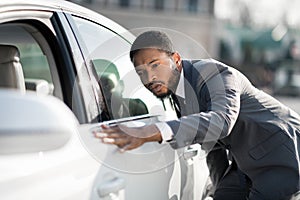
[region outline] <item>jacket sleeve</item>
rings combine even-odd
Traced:
[[[174,134],[173,140],[169,144],[174,148],[180,148],[195,143],[208,144],[212,147],[218,139],[226,137],[231,131],[236,121],[239,114],[240,104],[240,93],[238,81],[235,75],[236,71],[232,71],[227,68],[221,72],[217,73],[195,90],[197,94],[195,94],[199,103],[204,103],[206,108],[204,112],[200,112],[200,110],[193,111],[194,114],[187,115],[177,120],[169,121],[167,123],[171,128]],[[192,97],[186,96],[187,99]]]

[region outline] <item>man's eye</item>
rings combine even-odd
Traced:
[[[159,66],[159,63],[154,63],[153,65],[152,63],[152,68],[155,68]]]
[[[138,76],[142,76],[143,74],[143,72],[141,71],[139,71],[137,72]]]

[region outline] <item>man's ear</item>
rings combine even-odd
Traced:
[[[172,56],[173,57],[173,61],[174,61],[176,65],[178,70],[181,71],[182,67],[181,62],[181,57],[179,53],[178,52],[174,52]]]

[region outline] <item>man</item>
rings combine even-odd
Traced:
[[[136,71],[146,88],[159,98],[163,98],[172,95],[178,111],[179,119],[137,128],[131,128],[123,126],[109,127],[103,125],[102,133],[96,133],[95,136],[101,139],[104,143],[117,145],[123,151],[131,150],[140,146],[147,142],[168,142],[175,149],[199,142],[205,150],[213,150],[209,155],[208,164],[217,163],[217,167],[223,168],[224,154],[225,150],[214,148],[221,147],[228,150],[233,163],[220,178],[220,168],[214,168],[210,171],[215,173],[219,182],[216,187],[214,199],[228,200],[261,200],[265,199],[278,200],[290,199],[299,189],[299,151],[300,117],[294,112],[270,96],[252,86],[246,77],[235,69],[214,60],[203,60],[195,61],[181,60],[179,53],[174,51],[171,41],[164,32],[156,31],[148,31],[137,37],[132,46],[130,56]],[[217,159],[218,155],[223,160],[221,164]]]

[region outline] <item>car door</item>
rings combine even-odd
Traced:
[[[88,123],[99,113],[98,108],[94,109],[93,104],[96,100],[92,99],[86,104],[88,98],[83,91],[92,91],[91,84],[85,84],[88,76],[83,69],[77,77],[77,67],[83,59],[78,56],[78,48],[70,37],[67,43],[64,38],[66,29],[64,29],[58,15],[53,11],[47,10],[45,5],[42,9],[33,8],[29,7],[24,4],[19,11],[15,5],[10,9],[9,4],[2,8],[0,14],[0,45],[11,45],[16,47],[20,53],[21,72],[24,77],[26,87],[26,91],[20,91],[20,95],[24,93],[33,93],[37,96],[53,96],[65,103],[73,112],[76,116],[78,121],[82,123]],[[76,199],[80,200],[85,199],[100,199],[96,189],[97,185],[94,184],[96,178],[101,164],[95,160],[83,146],[77,133],[74,133],[64,146],[56,147],[50,150],[40,150],[22,153],[22,143],[14,147],[19,151],[0,154],[0,193],[1,199]],[[26,141],[32,140],[33,134],[24,132],[22,135]],[[5,124],[0,123],[1,131]],[[12,113],[0,113],[7,116]],[[35,125],[39,126],[38,121],[36,121]],[[71,44],[74,48],[70,50]],[[73,57],[77,58],[75,61]]]
[[[120,32],[115,32],[113,27],[106,27],[93,20],[74,15],[66,15],[83,53],[87,67],[88,66],[93,84],[99,85],[100,89],[95,91],[101,92],[104,97],[103,113],[101,113],[101,120],[110,123],[129,117],[131,121],[130,126],[139,126],[145,123],[152,123],[156,121],[162,121],[176,118],[175,112],[168,99],[158,99],[145,88],[138,77],[129,59],[130,41],[135,38],[125,29]],[[86,135],[98,126],[86,126],[81,133],[85,145],[99,162],[103,163],[102,168],[109,168],[114,170],[126,180],[125,195],[125,199],[200,199],[202,189],[206,180],[207,172],[205,166],[205,159],[199,145],[196,145],[174,151],[168,144],[162,144],[152,143],[146,144],[140,148],[123,154],[118,153],[116,147],[99,144]],[[141,118],[148,113],[149,119],[140,123],[133,120]],[[202,169],[201,173],[198,172],[201,167]],[[132,106],[133,102],[137,102]]]

